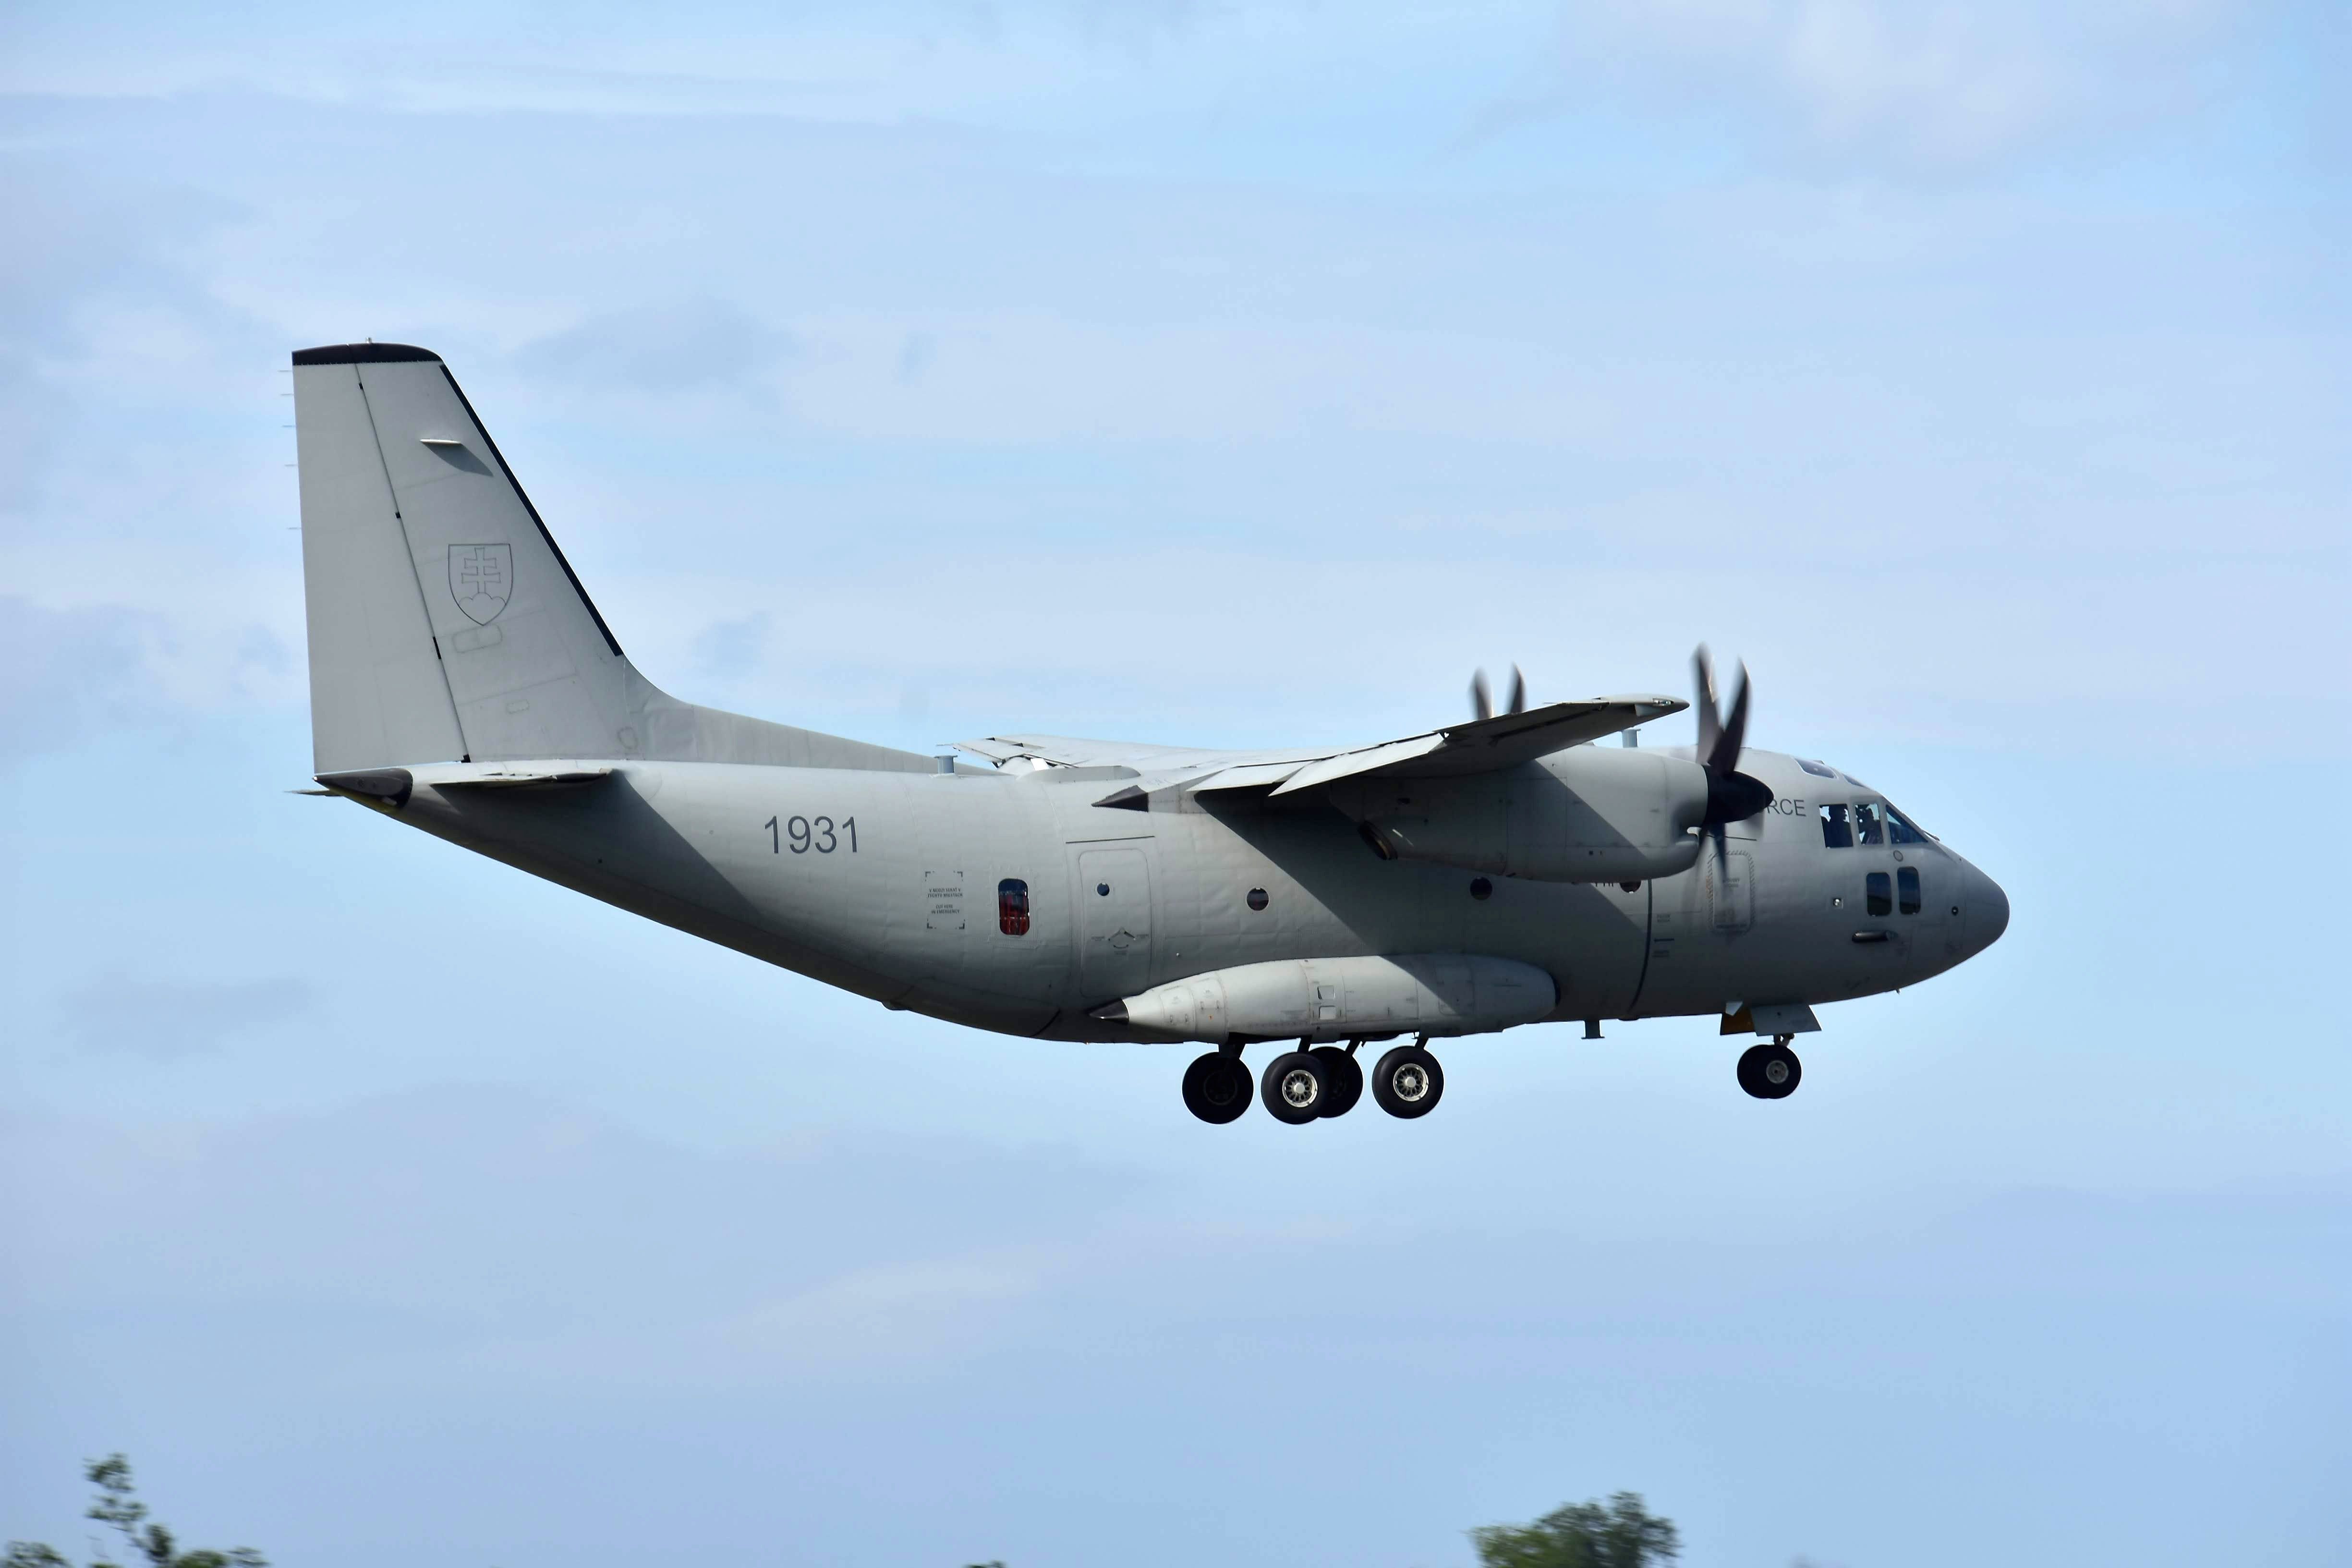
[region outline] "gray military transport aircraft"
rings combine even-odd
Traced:
[[[1818,1028],[1811,1005],[1917,984],[1989,947],[2009,919],[2001,889],[1872,789],[1826,763],[1745,747],[1748,680],[1721,717],[1705,648],[1696,656],[1697,746],[1640,748],[1636,727],[1691,706],[1668,696],[1617,696],[1528,707],[1517,675],[1502,713],[1474,681],[1474,719],[1374,746],[1233,752],[1016,734],[958,743],[989,766],[899,751],[688,704],[656,689],[632,666],[439,356],[416,347],[365,342],[293,354],[316,783],[330,793],[589,896],[881,1003],[990,1031],[1075,1042],[1206,1042],[1181,1077],[1184,1104],[1203,1121],[1232,1121],[1253,1100],[1247,1046],[1276,1043],[1256,1098],[1289,1124],[1346,1113],[1367,1085],[1358,1047],[1393,1040],[1369,1077],[1375,1102],[1401,1119],[1430,1112],[1444,1083],[1431,1041],[1537,1023],[1706,1015],[1759,1041],[1738,1058],[1739,1086],[1769,1100],[1799,1087],[1793,1037]]]

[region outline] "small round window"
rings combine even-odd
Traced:
[[[1105,882],[1097,884],[1096,890],[1098,896],[1108,897],[1110,890],[1110,886]]]
[[[1493,885],[1490,879],[1482,877],[1472,879],[1469,889],[1472,899],[1483,901],[1490,898],[1493,891]]]
[[[1248,907],[1255,911],[1264,911],[1269,905],[1269,896],[1264,888],[1254,888],[1247,892],[1246,900]]]

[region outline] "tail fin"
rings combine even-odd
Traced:
[[[572,758],[723,761],[924,772],[929,759],[694,707],[663,695],[634,669],[439,356],[408,345],[368,342],[297,351],[293,356],[316,773],[430,762]]]

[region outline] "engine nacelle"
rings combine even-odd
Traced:
[[[1689,830],[1704,823],[1708,799],[1706,773],[1694,762],[1635,749],[1580,746],[1517,767],[1490,773],[1443,777],[1343,779],[1330,786],[1330,799],[1357,820],[1377,852],[1391,858],[1430,861],[1535,880],[1581,882],[1639,881],[1675,875],[1695,865],[1703,841]]]
[[[1276,961],[1231,967],[1159,985],[1096,1012],[1095,1017],[1166,1037],[1219,1042],[1233,1037],[1330,1040],[1411,1033],[1453,1036],[1491,1032],[1548,1017],[1559,1000],[1557,984],[1546,971],[1516,961],[1461,953]]]

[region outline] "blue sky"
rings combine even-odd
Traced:
[[[547,1563],[1467,1563],[1466,1529],[1626,1487],[1681,1521],[1692,1567],[2352,1558],[2352,1076],[2336,990],[2347,857],[2328,808],[2346,763],[2347,29],[2332,8],[2190,0],[2113,7],[1693,0],[1669,5],[1384,6],[430,7],[337,21],[305,8],[17,7],[0,19],[0,640],[10,1024],[0,1085],[0,1533],[79,1542],[79,1458],[125,1447],[173,1523],[282,1561]],[[1699,639],[1755,668],[1758,738],[1865,776],[2003,881],[2016,914],[2000,947],[1930,986],[1826,1010],[1800,1097],[1748,1102],[1704,1021],[1532,1030],[1456,1047],[1439,1116],[1203,1129],[1175,1102],[1180,1052],[1034,1046],[883,1013],[291,789],[308,760],[287,352],[369,335],[444,353],[638,663],[682,695],[911,748],[1009,728],[1204,743],[1381,740],[1455,714],[1472,668],[1524,664],[1538,698],[1678,688]]]

